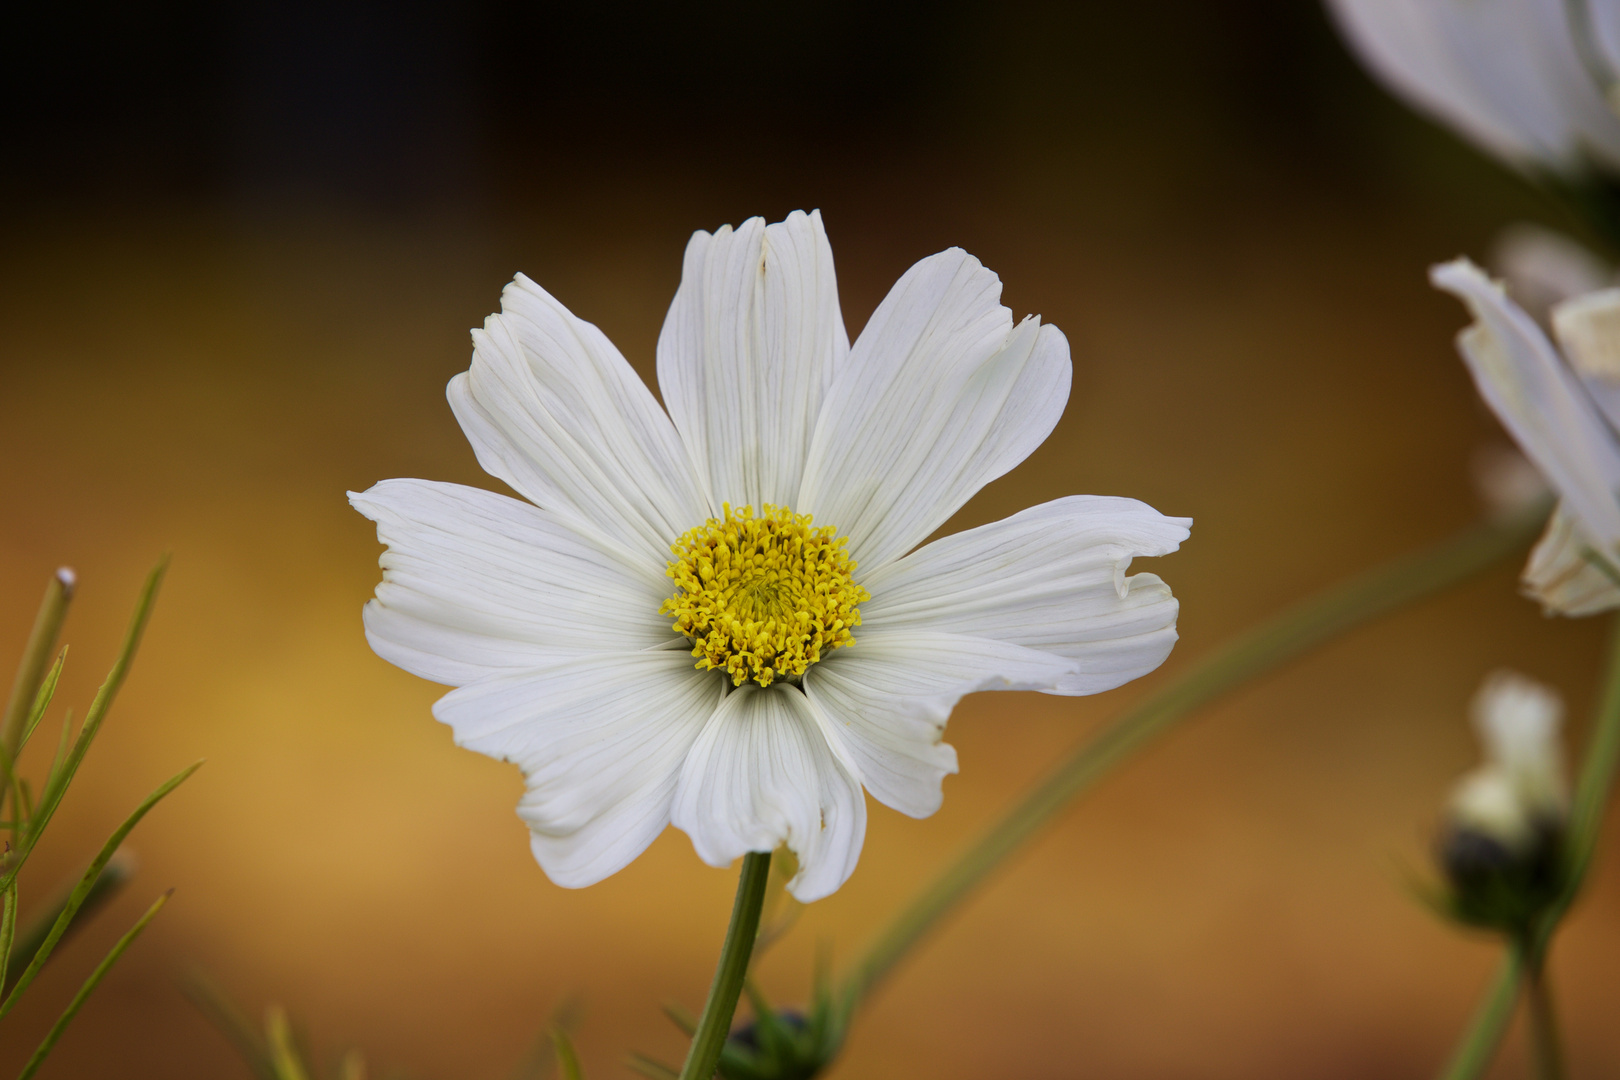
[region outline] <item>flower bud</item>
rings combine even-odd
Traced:
[[[1450,884],[1453,913],[1464,922],[1517,931],[1557,896],[1563,881],[1562,843],[1568,814],[1568,796],[1558,739],[1563,707],[1554,690],[1516,673],[1501,671],[1489,676],[1474,699],[1471,718],[1485,750],[1485,762],[1458,782],[1450,798],[1438,856]]]

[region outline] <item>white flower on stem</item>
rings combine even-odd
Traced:
[[[1620,3],[1615,0],[1328,0],[1341,28],[1365,65],[1394,92],[1516,168],[1577,174],[1590,164],[1620,171],[1620,120],[1612,106],[1620,49]]]
[[[1548,612],[1579,617],[1620,606],[1620,402],[1620,289],[1609,289],[1568,300],[1553,309],[1551,319],[1560,351],[1531,317],[1470,261],[1462,259],[1432,268],[1432,283],[1464,300],[1476,320],[1458,336],[1458,346],[1480,392],[1512,436],[1561,497],[1559,504],[1522,577],[1527,594],[1539,600]]]
[[[1449,816],[1453,827],[1492,839],[1511,852],[1525,852],[1546,832],[1560,828],[1568,813],[1568,791],[1562,763],[1560,732],[1563,708],[1556,691],[1518,673],[1499,670],[1488,677],[1472,702],[1472,721],[1485,751],[1485,763],[1459,781],[1450,799]]]
[[[528,787],[519,807],[539,863],[557,884],[584,887],[620,870],[672,822],[712,866],[786,843],[801,863],[789,889],[806,902],[833,893],[854,869],[865,834],[865,791],[916,818],[934,813],[957,756],[940,738],[954,702],[977,689],[1027,689],[1078,696],[1114,688],[1159,666],[1175,643],[1176,600],[1155,575],[1125,575],[1132,558],[1174,552],[1191,525],[1130,499],[1072,496],[918,547],[980,488],[1020,463],[1051,432],[1066,404],[1071,376],[1066,338],[1033,316],[1017,323],[999,302],[1000,279],[958,248],[922,260],[901,277],[851,347],[841,320],[831,254],[818,214],[796,213],[775,226],[757,219],[693,237],[656,353],[666,414],[608,339],[522,275],[475,337],[471,370],[450,381],[448,398],[483,467],[529,501],[422,479],[384,481],[350,501],[377,524],[385,578],[364,610],[367,638],[378,655],[421,677],[458,687],[434,707],[461,745],[522,766]]]

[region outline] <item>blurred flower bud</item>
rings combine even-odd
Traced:
[[[1568,795],[1558,739],[1563,707],[1555,691],[1515,672],[1499,671],[1488,677],[1472,703],[1473,723],[1485,750],[1485,762],[1458,782],[1450,798],[1438,856],[1451,887],[1452,913],[1462,921],[1516,933],[1557,896],[1563,883],[1562,844],[1568,812]]]
[[[818,1075],[832,1063],[842,1043],[837,1016],[829,994],[818,989],[816,1003],[807,1014],[793,1009],[773,1010],[755,988],[749,988],[755,1017],[731,1033],[721,1055],[718,1072],[722,1080],[807,1080]]]

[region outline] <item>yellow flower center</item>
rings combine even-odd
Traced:
[[[812,517],[767,504],[758,518],[750,505],[736,511],[725,503],[723,519],[713,519],[685,533],[671,548],[676,557],[666,572],[676,583],[676,592],[661,605],[660,613],[675,616],[674,628],[692,640],[698,669],[723,669],[738,687],[751,679],[763,687],[779,679],[800,677],[829,650],[855,643],[850,628],[860,625],[859,604],[871,596],[851,579],[857,565],[846,551],[846,541],[831,527],[812,528]]]

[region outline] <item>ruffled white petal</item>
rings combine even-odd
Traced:
[[[1586,552],[1592,550],[1592,543],[1581,535],[1573,519],[1561,503],[1532,552],[1520,579],[1524,594],[1540,602],[1547,614],[1580,617],[1620,608],[1620,586],[1589,559]]]
[[[667,618],[657,613],[668,584],[657,567],[607,552],[548,513],[513,498],[456,484],[403,479],[382,481],[364,493],[349,493],[354,507],[377,524],[379,541],[389,546],[380,558],[384,579],[363,612],[368,640],[379,656],[423,678],[458,686],[492,674],[537,667],[560,654],[592,649],[624,651],[661,646],[674,640]]]
[[[489,678],[449,693],[434,706],[435,717],[453,728],[457,744],[521,766],[529,787],[517,810],[530,829],[533,853],[552,881],[566,887],[584,887],[615,873],[640,854],[667,825],[680,771],[693,744],[721,703],[723,684],[713,673],[695,671],[685,650],[585,655],[535,671]]]
[[[707,500],[671,422],[619,352],[595,326],[579,319],[527,277],[520,275],[502,293],[502,311],[473,333],[475,348],[469,372],[456,376],[447,387],[450,405],[485,469],[538,505],[649,557],[663,567],[672,541],[708,516]]]
[[[798,494],[811,434],[825,393],[850,349],[839,308],[832,255],[818,212],[791,214],[785,221],[768,226],[758,217],[737,228],[695,233],[687,246],[681,282],[657,344],[658,375],[666,406],[705,483],[716,517],[721,504],[792,506]]]
[[[1613,551],[1620,542],[1620,506],[1614,493],[1620,488],[1620,444],[1579,379],[1558,354],[1539,327],[1470,261],[1459,260],[1432,268],[1431,281],[1465,301],[1477,321],[1458,336],[1458,346],[1480,392],[1521,447],[1554,486],[1587,535],[1604,551]]]
[[[789,892],[806,903],[834,892],[854,870],[864,838],[866,811],[860,781],[847,764],[837,758],[804,695],[795,687],[779,684],[763,690],[749,684],[728,694],[691,750],[679,781],[672,813],[672,822],[690,836],[698,856],[711,865],[723,867],[749,851],[771,851],[784,841],[799,857],[800,871],[788,884]]]
[[[852,646],[841,648],[805,673],[804,691],[843,757],[852,762],[868,791],[886,805],[914,817],[926,817],[940,808],[942,776],[957,771],[955,750],[941,741],[950,712],[961,696],[980,690],[1053,689],[1074,672],[1074,662],[1052,654],[986,638],[924,630],[876,632],[863,628]]]
[[[855,649],[872,633],[924,629],[990,638],[1056,654],[1076,665],[1049,692],[1074,695],[1102,692],[1147,673],[1163,663],[1176,640],[1177,600],[1154,574],[1125,575],[1132,558],[1173,553],[1189,535],[1190,519],[1168,517],[1134,499],[1074,495],[1033,507],[1006,519],[939,539],[862,579],[873,598],[862,606],[863,629]]]
[[[926,538],[975,492],[1025,459],[1051,433],[1067,401],[1071,375],[1067,343],[1060,331],[1031,317],[1014,327],[1009,310],[999,304],[1000,280],[970,255],[953,248],[915,264],[893,287],[853,346],[848,364],[829,390],[815,430],[796,509],[848,536],[852,556],[867,573],[897,558]]]
[[[1503,158],[1522,167],[1539,163],[1565,169],[1576,169],[1584,152],[1613,164],[1620,162],[1620,122],[1604,103],[1598,81],[1579,59],[1564,0],[1330,0],[1330,6],[1357,52],[1381,79],[1418,106]],[[1613,5],[1593,4],[1592,9],[1600,11]],[[1600,40],[1608,27],[1598,26]]]

